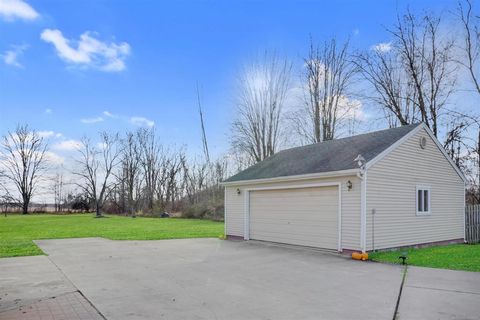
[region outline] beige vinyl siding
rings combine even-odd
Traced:
[[[244,199],[243,194],[237,195],[237,187],[225,187],[225,213],[226,235],[237,236],[244,237]]]
[[[328,187],[318,187],[272,190],[259,190],[250,192],[250,239],[269,241],[330,249],[338,249],[338,186],[330,186]]]
[[[329,178],[320,178],[297,181],[254,184],[248,184],[237,186],[226,186],[226,203],[225,207],[226,217],[226,234],[232,236],[244,237],[244,189],[264,187],[295,186],[299,186],[320,183],[341,183],[342,193],[342,249],[360,250],[360,180],[355,176],[345,176],[347,177]],[[348,191],[346,185],[349,180],[353,183],[352,191]],[[237,188],[241,189],[241,194],[237,195]]]
[[[388,248],[432,242],[463,238],[464,218],[464,185],[463,181],[425,130],[423,128],[369,169],[367,175],[367,232],[366,236],[367,244],[367,250],[372,250],[373,240],[377,249]],[[416,216],[416,186],[429,186],[431,194],[430,215]],[[420,148],[420,137],[427,137],[427,144],[425,149]],[[372,228],[372,209],[377,210],[374,219],[375,224]]]

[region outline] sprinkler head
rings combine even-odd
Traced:
[[[405,253],[403,253],[397,258],[402,260],[402,265],[405,265],[406,263],[406,261],[408,257],[407,258],[407,253],[403,252]]]

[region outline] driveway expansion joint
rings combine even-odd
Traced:
[[[77,290],[75,292],[79,293],[85,300],[98,314],[98,315],[102,317],[102,319],[107,320],[107,319],[89,299],[84,295],[82,291],[78,289],[78,287],[74,284],[60,267],[51,259],[49,255],[46,255],[47,259],[53,264],[62,275],[65,279],[68,283]]]
[[[398,318],[399,310],[400,303],[403,290],[403,286],[404,287],[408,269],[408,265],[405,265],[403,272],[402,279],[398,295],[393,316],[393,320],[395,320]]]

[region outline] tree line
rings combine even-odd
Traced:
[[[204,160],[200,161],[189,161],[183,148],[170,148],[161,144],[154,129],[141,129],[123,134],[101,132],[96,140],[89,138],[83,138],[78,146],[72,168],[62,171],[52,167],[47,158],[48,146],[46,140],[35,130],[31,129],[26,125],[19,125],[15,130],[6,134],[1,141],[2,170],[0,176],[2,188],[1,200],[4,205],[18,206],[23,213],[28,213],[32,197],[41,193],[39,189],[48,185],[53,196],[56,212],[69,209],[93,211],[98,218],[105,212],[129,215],[135,217],[138,213],[149,214],[158,214],[168,211],[181,211],[188,217],[205,217],[221,219],[223,212],[223,189],[218,185],[226,176],[226,163],[223,159],[212,162]],[[69,174],[70,178],[65,179],[65,174]]]

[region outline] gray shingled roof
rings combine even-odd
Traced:
[[[353,160],[360,154],[365,158],[367,162],[371,160],[420,124],[414,124],[396,128],[388,129],[320,143],[283,150],[225,180],[224,182],[230,182],[261,179],[297,175],[328,172],[358,168],[358,164]]]

